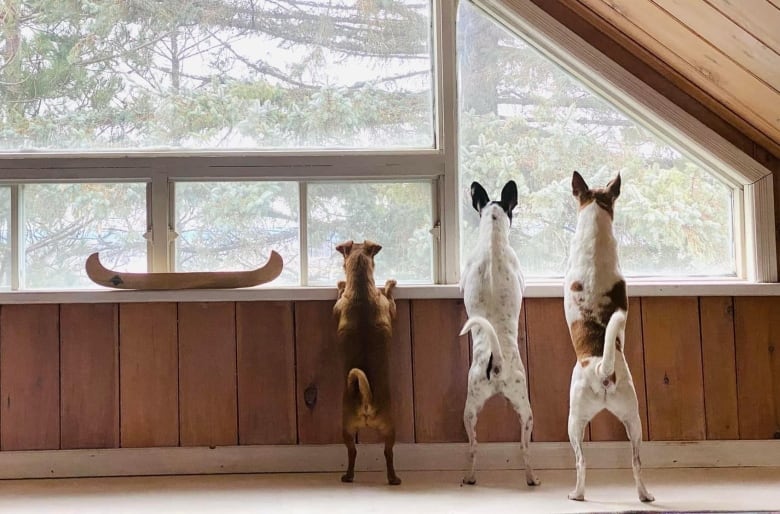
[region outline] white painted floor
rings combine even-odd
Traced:
[[[411,514],[416,513],[508,513],[585,512],[640,510],[672,511],[679,510],[780,510],[780,468],[650,469],[645,471],[646,484],[657,500],[652,504],[641,504],[636,497],[630,470],[588,470],[586,502],[573,502],[565,499],[576,478],[573,470],[538,471],[543,484],[533,489],[525,485],[522,471],[485,471],[478,474],[478,486],[460,486],[460,472],[407,472],[400,474],[405,483],[399,487],[386,486],[383,473],[370,472],[358,473],[354,484],[342,484],[335,473],[97,478],[81,479],[12,480],[0,481],[0,512],[61,514],[124,513],[275,513],[361,513]]]

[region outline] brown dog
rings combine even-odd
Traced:
[[[374,280],[374,256],[382,249],[380,245],[367,240],[362,244],[356,244],[349,240],[335,247],[344,257],[346,280],[338,282],[338,298],[334,307],[334,315],[338,321],[338,342],[343,352],[346,378],[343,400],[343,439],[348,451],[348,470],[342,477],[343,482],[353,482],[356,454],[355,437],[358,429],[369,427],[377,430],[384,439],[388,484],[397,485],[402,482],[395,472],[393,462],[393,448],[395,440],[395,432],[391,408],[388,360],[392,334],[392,322],[396,315],[396,307],[391,293],[397,282],[388,279],[383,289],[377,289]]]

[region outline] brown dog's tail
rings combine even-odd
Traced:
[[[347,383],[347,387],[349,391],[354,391],[356,384],[360,395],[363,410],[367,412],[371,409],[372,401],[373,400],[371,388],[364,372],[358,368],[353,368],[348,372]]]

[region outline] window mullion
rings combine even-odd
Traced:
[[[457,108],[456,26],[457,3],[449,0],[436,0],[434,4],[435,8],[435,48],[438,131],[437,144],[444,153],[444,169],[443,194],[439,195],[438,215],[442,228],[441,233],[438,283],[457,283],[459,278],[459,232],[457,130],[458,115]]]
[[[146,211],[150,213],[150,227],[147,237],[149,241],[149,258],[150,272],[165,272],[173,270],[170,234],[172,230],[172,222],[173,202],[172,185],[165,173],[160,172],[153,175],[150,187],[149,203]]]
[[[300,286],[307,286],[309,281],[308,272],[308,212],[307,199],[308,191],[307,189],[308,183],[304,181],[299,181],[299,240]]]
[[[25,253],[24,248],[24,221],[23,198],[23,185],[12,185],[10,190],[11,192],[11,222],[10,226],[11,248],[11,264],[12,268],[11,277],[11,290],[17,291],[23,287],[24,281],[24,257]]]

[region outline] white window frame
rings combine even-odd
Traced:
[[[410,286],[400,297],[456,297],[460,270],[457,132],[458,122],[456,48],[457,1],[433,0],[432,22],[435,141],[432,149],[401,151],[302,151],[280,152],[195,151],[186,153],[121,151],[82,153],[25,153],[0,155],[0,184],[12,185],[12,222],[17,229],[12,245],[14,268],[12,290],[19,287],[21,248],[21,187],[30,182],[144,182],[148,183],[149,249],[149,271],[157,272],[173,269],[173,184],[179,181],[228,180],[292,180],[300,182],[302,245],[305,245],[306,181],[351,180],[432,180],[434,219],[434,282],[440,286]],[[707,294],[733,294],[741,284],[745,294],[769,294],[767,287],[755,287],[757,283],[777,281],[772,179],[771,172],[585,42],[531,2],[524,0],[470,0],[616,106],[641,121],[657,135],[674,144],[734,188],[738,279],[717,281],[703,280],[638,281],[639,289],[632,289],[632,294]],[[14,301],[65,301],[69,298],[98,298],[100,292],[84,293],[67,292],[51,293],[17,292]],[[263,292],[259,297],[272,299],[329,298],[331,292],[312,292],[303,286]],[[130,293],[104,301],[151,301],[190,297],[190,293]],[[560,281],[529,281],[527,296],[560,296]],[[222,293],[213,298],[248,298],[246,290]],[[306,285],[307,273],[305,251],[301,254],[301,284]],[[208,299],[215,295],[199,292],[198,298]]]

